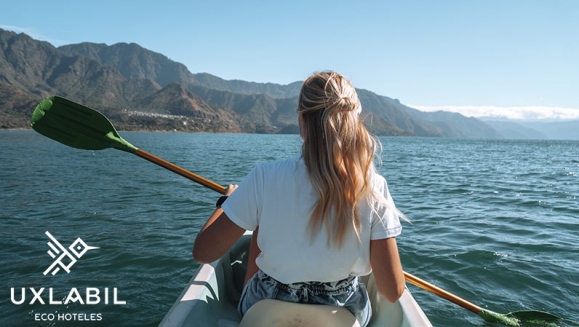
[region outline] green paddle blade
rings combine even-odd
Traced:
[[[500,323],[507,326],[518,327],[554,327],[571,326],[568,324],[573,324],[573,326],[579,326],[577,323],[559,317],[546,312],[530,310],[517,311],[506,314],[502,314],[487,310],[481,309],[479,316],[483,318],[485,321],[493,323]],[[567,323],[562,326],[558,323]]]
[[[114,148],[132,153],[136,152],[137,148],[132,145],[121,137],[119,135],[114,127],[106,117],[97,111],[87,107],[58,96],[53,96],[42,101],[34,110],[31,120],[31,125],[34,130],[41,134],[66,145],[76,148],[90,150],[99,150],[109,148]]]

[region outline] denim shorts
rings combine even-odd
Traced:
[[[284,284],[276,280],[259,270],[247,283],[243,291],[238,307],[239,313],[243,316],[249,309],[253,305],[263,299],[274,299],[296,303],[315,304],[320,304],[343,307],[351,312],[356,318],[362,327],[367,326],[370,320],[372,312],[368,294],[364,284],[356,276],[352,276],[346,279],[334,282],[304,282],[288,284]]]

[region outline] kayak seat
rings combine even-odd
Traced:
[[[301,304],[277,300],[267,299],[258,302],[249,309],[240,323],[239,327],[360,327],[354,316],[346,309],[333,306],[323,305]]]
[[[224,276],[223,282],[225,287],[224,288],[226,291],[226,297],[231,304],[236,307],[239,301],[243,288],[244,276],[245,278],[246,263],[245,266],[240,256],[239,258],[239,253],[230,252],[229,260],[221,260],[223,261],[221,265],[223,270]]]

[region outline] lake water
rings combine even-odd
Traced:
[[[30,131],[0,131],[0,326],[157,326],[198,266],[191,258],[191,249],[195,235],[213,209],[218,194],[132,155],[115,150],[87,151],[72,149]],[[503,313],[519,310],[541,310],[579,321],[579,141],[532,141],[466,140],[423,138],[381,138],[384,147],[380,171],[387,179],[396,204],[413,222],[403,224],[404,230],[398,241],[405,270],[484,308]],[[122,133],[123,137],[136,146],[223,185],[239,182],[257,162],[286,158],[300,153],[300,141],[297,136],[163,133]],[[468,311],[409,284],[409,289],[435,326],[488,326],[482,319]],[[47,253],[49,239],[46,230],[66,248],[80,237],[87,245],[98,247],[85,253],[70,269],[70,273],[43,274],[54,261]],[[100,289],[100,303],[91,305],[49,305],[49,288],[53,289],[53,301],[62,301],[74,287],[83,295],[88,287]],[[52,313],[97,320],[91,322],[35,321]],[[15,289],[15,300],[22,299],[22,287],[27,301],[18,306],[11,302],[11,289]],[[117,301],[126,301],[125,305],[114,305],[113,288],[117,288]],[[104,304],[104,288],[109,292],[109,304]],[[36,299],[30,288],[39,293],[45,304]]]

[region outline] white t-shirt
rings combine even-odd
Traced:
[[[259,225],[258,245],[262,252],[256,260],[257,266],[268,275],[283,283],[290,283],[312,281],[327,282],[341,280],[353,275],[359,276],[369,274],[371,270],[369,256],[370,240],[394,237],[400,234],[402,228],[395,209],[382,207],[377,209],[378,215],[373,212],[365,200],[361,200],[358,208],[361,220],[360,243],[352,228],[346,234],[342,247],[327,246],[327,233],[325,229],[321,229],[313,241],[308,226],[312,210],[317,200],[317,196],[308,176],[307,170],[302,159],[297,157],[288,160],[259,164],[251,171],[233,194],[223,203],[222,207],[227,216],[237,225],[247,230],[255,230]],[[376,175],[374,179],[374,187],[394,206],[389,193],[386,181],[382,176]]]

